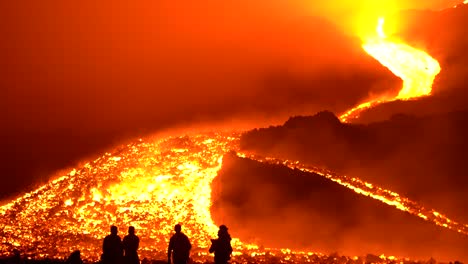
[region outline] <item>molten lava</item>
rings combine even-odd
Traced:
[[[66,257],[73,249],[80,249],[84,257],[97,260],[100,253],[101,243],[111,224],[117,225],[121,231],[125,232],[127,227],[133,224],[141,238],[140,250],[143,255],[165,259],[164,251],[167,247],[167,239],[176,223],[183,223],[184,232],[189,236],[196,247],[207,247],[211,238],[216,237],[217,227],[213,222],[210,214],[211,192],[211,183],[221,166],[223,154],[232,149],[237,137],[210,135],[201,135],[192,137],[170,138],[155,142],[138,142],[124,146],[112,153],[107,153],[103,156],[77,169],[8,204],[1,207],[0,233],[1,241],[0,251],[5,252],[18,248],[37,257]]]
[[[215,237],[217,229],[210,215],[211,197],[211,184],[222,164],[222,157],[231,150],[238,151],[239,145],[239,134],[220,134],[216,133],[181,137],[172,137],[157,141],[149,140],[141,140],[124,146],[78,168],[7,204],[0,207],[0,252],[9,252],[16,247],[31,257],[41,258],[48,257],[63,258],[76,249],[80,249],[85,258],[94,261],[99,259],[102,240],[107,233],[110,225],[117,225],[122,233],[130,225],[134,225],[141,239],[140,256],[155,259],[165,259],[168,238],[175,223],[182,222],[184,231],[191,239],[194,246],[192,253],[193,259],[203,262],[207,260],[207,247],[211,238]],[[378,187],[355,178],[351,179],[296,162],[260,157],[242,153],[237,154],[260,162],[280,164],[319,174],[360,194],[365,195],[443,227],[468,235],[468,226],[455,222],[437,211],[429,210],[395,193]],[[267,249],[259,250],[257,246],[242,243],[237,238],[233,242],[236,249],[235,258],[241,262],[249,262],[249,258],[254,258],[256,262],[271,262],[271,257],[284,259],[283,263],[308,262],[324,262],[327,256],[310,252],[295,252],[288,249]]]
[[[370,39],[363,44],[363,49],[369,54],[390,70],[390,71],[403,80],[403,86],[398,95],[392,99],[385,96],[363,103],[347,111],[339,117],[342,122],[349,122],[350,120],[358,118],[363,111],[381,103],[390,101],[401,100],[407,100],[430,95],[434,80],[441,70],[439,63],[433,58],[425,52],[404,44],[389,40],[385,34],[384,29],[384,19],[380,18],[377,28],[377,32],[378,36]]]

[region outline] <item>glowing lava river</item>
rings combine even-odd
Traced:
[[[211,200],[211,184],[222,164],[223,155],[231,151],[238,151],[239,134],[202,134],[190,136],[167,138],[159,141],[142,140],[123,146],[52,181],[36,190],[0,207],[1,252],[9,252],[15,247],[36,258],[53,257],[66,257],[72,250],[80,249],[85,258],[98,261],[101,250],[102,239],[106,235],[111,224],[115,224],[122,230],[131,225],[135,226],[141,239],[140,256],[156,259],[165,259],[168,238],[174,224],[180,222],[184,223],[184,231],[192,240],[194,247],[192,254],[193,259],[201,261],[206,259],[209,239],[216,236],[217,227],[213,222],[210,212]],[[360,194],[366,195],[443,227],[468,235],[468,226],[460,224],[435,211],[427,209],[393,192],[379,188],[355,178],[348,178],[295,162],[261,157],[237,152],[239,157],[246,157],[260,162],[280,164],[285,166],[319,174]],[[235,258],[245,258],[253,255],[262,256],[255,245],[247,245],[234,238]],[[278,249],[276,252],[283,257],[289,256],[290,261],[307,261],[320,255],[308,252],[293,252],[287,249]]]
[[[408,100],[430,95],[432,90],[432,85],[436,76],[440,73],[441,68],[438,62],[428,54],[422,51],[402,43],[390,40],[386,36],[383,28],[385,20],[381,17],[378,24],[376,36],[365,41],[363,48],[366,52],[380,62],[384,66],[388,68],[391,72],[403,80],[403,86],[396,97],[383,96],[363,103],[347,111],[340,116],[341,122],[348,122],[358,118],[362,112],[379,104],[397,100]]]

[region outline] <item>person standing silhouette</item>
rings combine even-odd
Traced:
[[[24,263],[21,257],[21,253],[18,249],[14,249],[13,252],[13,256],[10,258],[9,263],[16,264],[22,264]],[[7,262],[8,264],[8,261]]]
[[[189,239],[186,235],[181,232],[181,225],[177,224],[174,229],[176,233],[170,238],[168,249],[168,264],[171,264],[171,254],[172,256],[172,260],[174,264],[187,264],[189,259],[191,246]]]
[[[123,248],[120,236],[117,235],[118,231],[117,227],[115,226],[111,226],[111,234],[105,237],[103,243],[103,253],[101,257],[102,261],[103,264],[116,264],[121,263],[123,256]]]
[[[233,249],[230,243],[231,241],[231,237],[229,233],[228,234],[228,229],[225,225],[221,225],[219,228],[218,235],[218,239],[212,239],[212,244],[209,250],[210,253],[214,253],[214,263],[217,264],[225,264],[230,260]]]
[[[135,235],[135,228],[131,225],[128,229],[128,235],[125,236],[123,240],[124,258],[125,264],[138,264],[140,263],[139,258],[137,251],[139,247],[139,240],[138,236]]]
[[[66,262],[68,264],[83,264],[83,262],[81,258],[81,255],[79,250],[76,250],[71,253]]]

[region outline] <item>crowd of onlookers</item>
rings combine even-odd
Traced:
[[[190,251],[192,247],[190,240],[182,231],[181,225],[177,224],[174,229],[175,233],[170,237],[167,254],[167,262],[163,261],[150,261],[146,259],[140,261],[138,253],[140,239],[135,233],[135,228],[131,225],[128,230],[128,234],[122,239],[118,234],[118,228],[115,226],[111,226],[109,235],[104,238],[102,248],[102,253],[100,261],[101,264],[156,264],[163,263],[186,264],[190,262]],[[211,239],[212,244],[208,251],[214,254],[214,264],[225,264],[230,260],[232,252],[231,238],[225,225],[220,225],[217,239]],[[79,250],[73,251],[65,261],[44,259],[46,260],[33,260],[23,259],[19,251],[14,249],[12,257],[0,259],[0,264],[24,264],[28,263],[41,264],[53,264],[57,263],[78,264],[84,264]]]
[[[118,234],[118,230],[116,226],[111,226],[110,234],[105,237],[103,241],[101,258],[98,263],[103,264],[185,264],[194,263],[190,258],[190,251],[192,247],[189,237],[183,233],[181,225],[177,224],[174,229],[175,233],[170,238],[167,253],[167,260],[149,260],[145,258],[141,260],[138,255],[139,243],[139,238],[135,233],[135,227],[129,226],[128,233],[122,240]],[[250,254],[236,257],[239,263],[306,263],[341,264],[395,263],[412,264],[435,264],[437,263],[433,258],[428,261],[392,260],[383,259],[379,256],[375,256],[370,254],[362,258],[350,258],[333,254],[328,256],[320,255],[307,255],[305,260],[304,256],[292,254],[283,257],[267,254],[260,256],[250,256]],[[212,244],[208,251],[214,254],[214,264],[227,264],[230,259],[233,250],[231,244],[231,237],[226,226],[221,224],[218,231],[218,239],[211,239]],[[48,259],[25,259],[21,257],[20,251],[15,249],[10,257],[4,258],[0,258],[0,264],[83,264],[79,250],[72,252],[66,260]],[[458,261],[447,263],[450,264],[464,264]]]

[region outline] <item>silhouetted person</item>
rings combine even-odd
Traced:
[[[80,255],[80,251],[79,250],[75,250],[77,251],[72,252],[68,258],[66,262],[68,264],[83,264],[83,262]]]
[[[118,231],[117,227],[115,226],[111,226],[111,234],[105,237],[105,238],[103,242],[103,246],[102,263],[105,264],[112,264],[121,263],[123,256],[123,248],[120,236],[117,235]]]
[[[214,253],[214,263],[217,264],[225,264],[230,260],[232,251],[233,251],[231,244],[231,237],[228,232],[228,228],[224,225],[221,225],[219,228],[218,235],[218,239],[212,239],[212,244],[209,250],[210,253]]]
[[[124,259],[126,264],[140,264],[139,259],[137,251],[139,247],[139,240],[138,236],[135,235],[135,228],[131,225],[128,230],[128,235],[124,237],[123,242],[124,255]]]
[[[172,260],[174,264],[185,264],[188,262],[190,254],[191,244],[187,236],[181,232],[181,225],[177,224],[174,229],[176,233],[170,238],[168,250],[168,263],[171,264],[171,254],[172,256]]]
[[[18,249],[14,249],[13,252],[13,256],[6,261],[6,263],[16,264],[20,264],[24,262],[22,260],[21,258],[21,254],[19,250]]]

